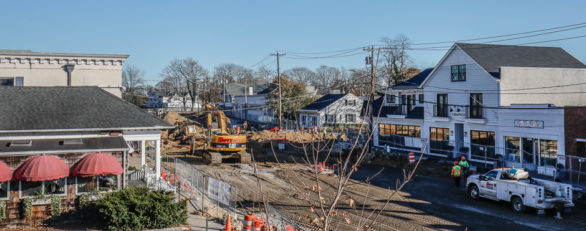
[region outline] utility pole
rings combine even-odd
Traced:
[[[370,136],[374,131],[373,107],[374,107],[373,103],[374,103],[375,85],[375,81],[374,56],[374,45],[369,48],[364,49],[371,52],[369,62],[371,66],[371,93],[369,99],[369,107],[367,108],[369,115],[369,131],[368,136]],[[371,151],[370,150],[374,144],[373,139],[374,138],[370,139],[368,147],[368,151]]]
[[[279,117],[279,130],[282,130],[282,93],[281,88],[280,69],[280,64],[279,60],[280,56],[284,56],[286,54],[280,53],[278,51],[275,53],[271,54],[271,56],[276,56],[277,64],[277,74],[278,84],[279,102],[279,111],[278,109]]]

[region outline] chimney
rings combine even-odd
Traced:
[[[64,65],[63,68],[67,73],[67,86],[70,87],[71,85],[71,73],[74,69],[74,65],[72,64],[66,64],[68,65]]]

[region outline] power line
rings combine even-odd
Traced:
[[[437,44],[452,43],[468,41],[475,41],[489,39],[505,37],[508,37],[518,35],[535,33],[539,32],[552,30],[570,27],[578,26],[582,25],[586,25],[586,22],[582,22],[584,23],[580,23],[568,25],[549,28],[537,30],[523,32],[508,34],[493,36],[469,39],[448,41],[436,42],[416,43],[410,45],[432,45]]]
[[[355,50],[361,50],[362,48],[363,47],[358,47],[356,48],[352,48],[339,50],[327,51],[309,52],[292,52],[288,51],[287,53],[295,55],[296,54],[302,54],[300,55],[307,54],[321,54],[334,53],[338,53]]]

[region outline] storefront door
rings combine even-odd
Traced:
[[[522,151],[521,149],[522,154],[522,158],[521,158],[523,165],[522,167],[525,167],[529,169],[535,169],[536,154],[537,150],[538,150],[536,146],[537,144],[537,139],[526,138],[522,138]]]

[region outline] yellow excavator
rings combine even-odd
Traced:
[[[211,164],[221,164],[223,159],[236,159],[241,163],[250,163],[251,159],[250,154],[246,152],[247,139],[246,135],[234,134],[230,134],[227,129],[227,124],[230,124],[230,119],[220,110],[209,104],[205,104],[205,109],[207,116],[206,124],[208,129],[207,132],[207,141],[204,145],[202,154],[205,161]],[[214,117],[217,124],[217,129],[212,128]]]

